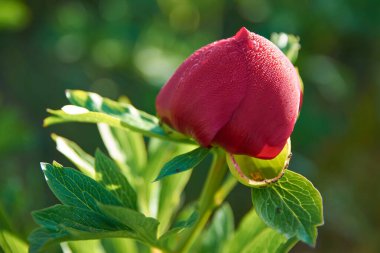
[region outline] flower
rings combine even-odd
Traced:
[[[263,159],[270,159],[275,157],[281,152],[293,130],[299,111],[301,96],[301,91],[299,78],[295,68],[283,53],[270,41],[252,32],[243,27],[235,36],[214,42],[203,47],[196,51],[182,63],[157,96],[156,105],[157,113],[163,122],[180,132],[192,137],[204,147],[219,146],[233,154],[242,154]]]

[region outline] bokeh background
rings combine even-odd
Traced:
[[[288,0],[133,0],[43,1],[0,0],[0,206],[10,218],[16,230],[24,239],[35,226],[29,212],[58,202],[48,189],[39,168],[39,162],[57,160],[65,164],[69,163],[56,150],[50,134],[55,132],[74,140],[91,153],[101,144],[95,126],[72,124],[43,129],[42,122],[48,108],[59,108],[66,103],[63,91],[68,88],[89,90],[114,99],[123,94],[128,95],[136,106],[154,114],[154,99],[160,88],[184,59],[196,49],[215,40],[232,36],[242,25],[268,38],[272,32],[285,32],[300,36],[302,46],[297,63],[305,85],[304,105],[293,135],[293,159],[290,168],[307,176],[321,192],[324,198],[325,225],[319,229],[319,238],[315,250],[300,244],[291,252],[348,252],[363,253],[380,252],[380,45],[380,3],[375,0]],[[230,198],[237,219],[251,207],[249,191],[243,187],[237,187]],[[195,171],[186,193],[187,201],[195,200],[205,173],[200,169]]]

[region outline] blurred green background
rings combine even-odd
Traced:
[[[299,0],[295,1],[235,0],[151,0],[44,1],[0,0],[0,204],[8,215],[16,230],[24,239],[35,226],[29,212],[58,202],[50,193],[39,167],[39,162],[57,160],[65,164],[70,164],[55,149],[49,133],[57,132],[78,142],[90,153],[102,144],[94,126],[72,124],[43,129],[42,122],[48,108],[59,108],[66,103],[64,89],[88,89],[114,99],[123,94],[128,95],[136,106],[154,114],[154,99],[160,88],[184,59],[199,47],[218,39],[231,37],[242,25],[268,38],[272,32],[286,32],[300,36],[302,46],[297,63],[305,85],[304,105],[293,135],[293,158],[290,168],[307,176],[321,192],[324,199],[325,225],[320,228],[318,242],[315,250],[300,244],[291,252],[380,252],[380,143],[380,3],[375,0]],[[237,219],[251,207],[249,190],[239,185],[230,197]],[[186,192],[187,201],[195,200],[205,173],[201,168],[196,170]]]

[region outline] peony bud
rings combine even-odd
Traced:
[[[281,152],[293,130],[298,115],[301,96],[299,78],[293,65],[281,51],[270,41],[256,34],[249,32],[244,26],[234,37],[217,41],[199,49],[186,59],[162,89],[159,94],[156,101],[156,107],[158,115],[164,123],[181,132],[192,137],[203,146],[219,146],[233,154],[243,154],[262,159],[270,159],[276,156]]]

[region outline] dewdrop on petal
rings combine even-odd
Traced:
[[[250,32],[244,26],[235,36],[214,42],[197,50],[182,63],[157,96],[156,105],[157,113],[163,122],[180,132],[193,138],[201,145],[205,147],[218,146],[233,154],[244,155],[264,159],[271,159],[277,156],[283,149],[293,130],[300,108],[301,94],[300,83],[296,69],[284,54],[273,43],[257,34]]]

